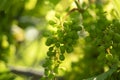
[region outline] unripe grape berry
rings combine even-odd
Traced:
[[[61,30],[59,30],[57,31],[58,37],[63,37],[64,36],[64,32]]]
[[[67,53],[71,53],[73,51],[73,47],[72,46],[68,46],[67,44],[66,49]]]
[[[57,48],[60,47],[60,43],[58,41],[55,45]]]
[[[60,51],[62,54],[65,53],[65,46],[60,46]]]
[[[47,56],[51,57],[49,56],[54,56],[55,54],[55,52],[48,51],[47,54]]]
[[[73,33],[72,32],[68,32],[66,35],[67,38],[72,38],[73,37]]]
[[[52,52],[50,51],[48,51],[47,54],[47,56],[51,56]]]
[[[78,25],[74,25],[76,26],[72,26],[72,30],[74,30],[78,31],[82,30],[82,27]]]
[[[106,59],[111,62],[113,59],[113,55],[111,54],[106,54]]]
[[[72,38],[74,39],[78,39],[79,37],[78,33],[74,31],[72,33]]]
[[[56,73],[58,73],[58,70],[59,66],[55,66],[54,71]]]
[[[59,58],[62,62],[65,58],[65,56],[64,55],[60,55]]]
[[[52,51],[53,49],[53,47],[49,47],[49,51]]]
[[[53,43],[57,43],[58,42],[56,37],[52,37],[51,39]]]
[[[72,44],[73,43],[73,39],[69,38],[68,37],[67,42],[68,44]]]
[[[5,49],[6,48],[10,45],[9,44],[7,40],[3,40],[1,45],[3,49],[4,48]]]
[[[48,46],[50,46],[53,42],[51,38],[49,38],[47,39],[45,44]]]
[[[5,49],[6,48],[8,48],[9,44],[8,39],[7,41],[8,38],[5,34],[2,38],[2,42],[1,40],[2,44],[1,42],[1,47]]]
[[[52,80],[53,79],[55,75],[52,73],[50,73],[49,76],[48,76],[50,80]]]
[[[47,77],[50,73],[48,69],[47,69],[46,68],[44,73]]]

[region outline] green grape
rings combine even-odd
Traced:
[[[62,54],[65,53],[65,46],[60,46],[60,51]]]
[[[50,38],[49,37],[46,41],[46,45],[49,46],[53,43],[52,39]]]
[[[63,44],[65,43],[64,39],[65,40],[64,36],[63,38],[60,38],[59,41],[62,45]]]
[[[46,45],[49,46],[52,44],[57,42],[57,38],[55,37],[49,37],[46,41]]]
[[[52,35],[52,33],[48,30],[44,30],[42,34],[44,37],[48,37]]]
[[[69,45],[75,45],[77,42],[77,40],[75,39],[73,39],[71,44]]]
[[[58,30],[57,32],[59,38],[60,36],[60,38],[64,36],[64,32],[61,30]]]
[[[50,51],[48,51],[47,54],[47,56],[52,56],[52,52]]]
[[[55,44],[55,45],[57,48],[60,47],[60,43],[58,42],[56,43]]]
[[[62,40],[64,45],[67,41],[68,37],[67,35],[66,35],[62,37],[64,38]]]
[[[47,77],[50,73],[51,72],[47,69],[46,68],[44,73]]]
[[[79,34],[78,36],[77,32],[73,31],[72,34],[73,34],[72,37],[74,39],[78,39],[79,38]]]
[[[74,41],[70,38],[67,38],[67,42],[68,44],[72,44],[73,42]]]
[[[3,49],[4,48],[5,49],[6,48],[10,45],[9,44],[7,40],[3,40],[1,45]]]
[[[72,31],[71,31],[67,33],[66,36],[68,38],[78,39],[79,37],[77,33],[78,32]]]
[[[66,32],[65,38],[72,38],[73,35],[72,32],[68,32],[67,34]]]
[[[2,43],[1,44],[2,48],[6,49],[7,47],[8,49],[9,43],[7,39],[8,39],[8,38],[5,34],[2,38]]]
[[[49,47],[49,51],[52,51],[53,49],[53,47]]]
[[[61,61],[65,60],[65,56],[64,55],[60,55],[59,58]]]
[[[53,43],[57,43],[58,42],[56,37],[52,37],[51,39]]]
[[[48,78],[51,80],[55,77],[55,75],[51,73],[52,74],[49,74]]]
[[[111,62],[113,59],[113,55],[111,54],[106,54],[106,59]]]
[[[58,73],[58,70],[59,66],[55,66],[54,71],[56,73]]]
[[[50,70],[52,70],[52,66],[54,62],[51,58],[48,58],[50,59],[45,62],[48,63],[47,69],[48,68]]]
[[[71,46],[67,45],[66,46],[66,52],[69,53],[73,52],[73,47],[70,45]]]
[[[55,52],[48,51],[47,53],[48,54],[46,55],[50,57],[55,55]]]
[[[82,30],[82,27],[78,25],[74,25],[73,23],[72,30],[78,31]]]

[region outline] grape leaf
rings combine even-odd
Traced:
[[[112,75],[112,73],[116,71],[117,69],[117,67],[113,67],[115,68],[112,68],[108,71],[101,74],[95,77],[90,78],[86,79],[82,79],[85,80],[106,80],[107,78],[108,77]]]

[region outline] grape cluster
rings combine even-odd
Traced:
[[[45,67],[45,76],[49,78],[49,79],[53,79],[54,77],[58,72],[59,66],[61,62],[65,60],[65,53],[69,53],[73,52],[74,48],[73,48],[74,46],[77,42],[79,38],[78,30],[79,31],[81,31],[82,28],[81,27],[79,24],[79,19],[78,21],[74,20],[71,20],[71,19],[67,21],[62,21],[62,22],[59,20],[61,24],[57,24],[57,23],[51,20],[50,22],[49,20],[49,24],[55,28],[57,28],[57,30],[53,32],[54,34],[48,36],[48,37],[45,44],[49,47],[48,51],[47,52],[47,56],[48,56],[45,63],[44,62],[43,67]]]
[[[100,11],[95,13],[97,14],[99,18],[96,19],[96,21],[89,23],[84,22],[84,23],[87,27],[84,28],[89,32],[90,36],[89,36],[85,38],[86,42],[88,45],[92,45],[91,48],[88,48],[86,45],[86,50],[89,49],[87,53],[92,53],[90,54],[96,55],[94,56],[99,58],[97,59],[103,62],[103,66],[104,65],[107,63],[110,67],[114,65],[118,65],[119,57],[119,50],[120,46],[119,48],[120,40],[120,31],[119,33],[120,27],[119,29],[120,24],[119,20],[108,20],[106,17],[106,13],[103,13],[105,12],[101,9],[102,10],[98,10]],[[91,50],[94,49],[94,51]],[[84,18],[84,15],[83,16]],[[85,19],[84,20],[85,22]],[[88,26],[89,25],[91,26]],[[89,51],[90,50],[92,51]]]

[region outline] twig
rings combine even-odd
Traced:
[[[9,66],[10,71],[16,74],[20,75],[31,76],[35,77],[35,76],[40,78],[43,77],[43,71],[31,69],[32,68],[27,68],[19,67]]]

